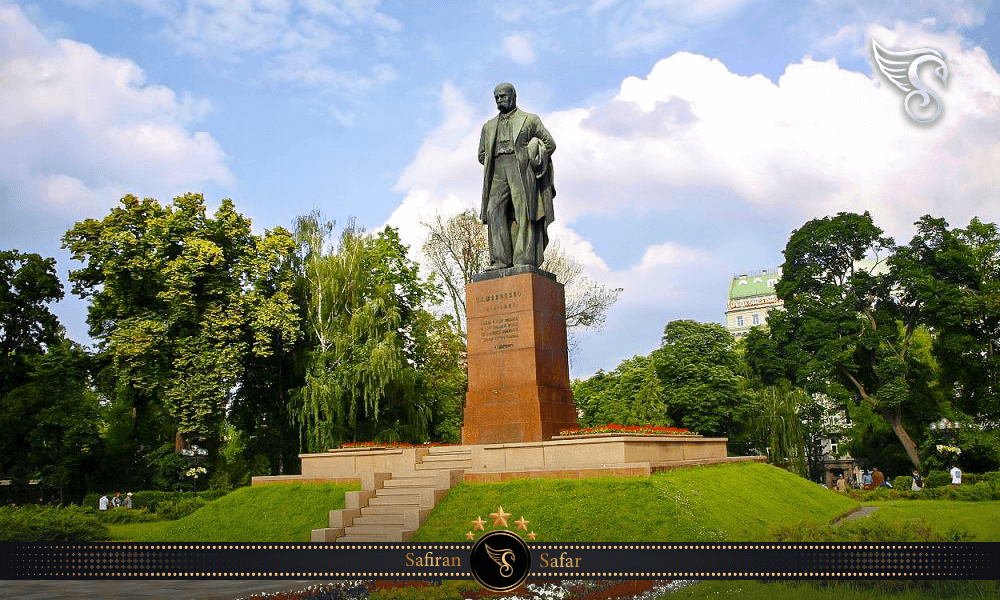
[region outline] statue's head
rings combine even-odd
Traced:
[[[498,110],[503,114],[512,110],[516,107],[516,92],[513,85],[509,83],[501,83],[495,87],[494,94]]]

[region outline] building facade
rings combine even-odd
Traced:
[[[726,328],[737,338],[744,336],[754,326],[766,324],[768,313],[775,308],[783,306],[783,302],[776,296],[775,287],[781,276],[781,267],[774,269],[766,269],[750,274],[746,273],[734,276],[729,289],[727,309],[725,315]]]

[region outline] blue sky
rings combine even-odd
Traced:
[[[602,331],[582,335],[571,373],[580,378],[656,347],[665,322],[682,318],[721,322],[731,275],[778,265],[789,233],[812,217],[869,209],[880,226],[901,242],[912,236],[912,222],[927,212],[964,226],[973,215],[1000,222],[1000,8],[986,2],[878,2],[730,0],[628,0],[468,2],[346,0],[57,0],[0,4],[0,246],[57,257],[61,274],[76,266],[59,247],[59,237],[79,219],[103,217],[125,192],[167,201],[187,191],[202,191],[213,205],[226,196],[263,231],[318,208],[341,224],[352,216],[371,231],[392,223],[416,254],[425,233],[419,221],[477,206],[482,174],[476,156],[480,125],[493,114],[492,89],[503,80],[517,86],[519,107],[539,115],[557,142],[554,241],[585,265],[588,277],[625,290]],[[871,39],[894,51],[930,47],[944,54],[950,73],[945,85],[924,70],[921,75],[945,106],[939,120],[922,126],[905,116],[902,93],[874,69]],[[55,309],[73,339],[86,341],[85,305],[68,294]]]

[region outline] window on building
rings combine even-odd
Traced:
[[[752,314],[751,319],[753,325],[759,325],[760,321],[759,314],[756,313]]]
[[[838,456],[838,444],[836,443],[831,443],[830,446],[830,454],[834,456]]]
[[[737,316],[736,319],[736,323],[738,327],[743,327],[744,325],[744,317],[742,316]]]

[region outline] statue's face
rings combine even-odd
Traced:
[[[495,90],[494,94],[498,110],[501,112],[508,112],[515,106],[515,93],[513,89],[509,87],[501,87]]]

